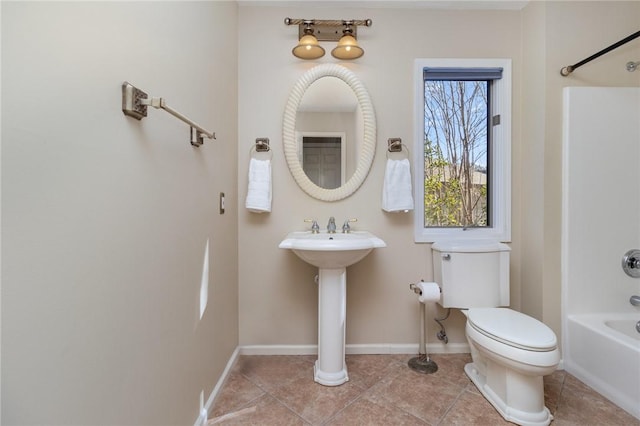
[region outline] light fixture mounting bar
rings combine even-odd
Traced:
[[[335,26],[320,24],[316,24],[313,26],[314,34],[318,41],[339,41],[343,34],[342,30],[342,26],[339,27]],[[299,27],[299,40],[304,34],[304,29],[305,25],[301,24]],[[353,34],[356,35],[356,26],[353,29]]]
[[[305,19],[285,18],[284,22],[287,25],[298,25],[299,29],[299,40],[305,35],[305,29],[307,25],[311,24],[314,31],[314,35],[318,41],[339,41],[343,34],[344,27],[349,26],[352,30],[352,35],[357,38],[357,26],[372,26],[372,19],[358,20],[329,20]]]

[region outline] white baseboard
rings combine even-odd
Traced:
[[[317,345],[246,345],[239,347],[240,355],[317,355]]]
[[[226,381],[228,377],[231,370],[235,364],[240,353],[240,347],[236,347],[230,358],[227,363],[226,366],[219,379],[203,407],[200,414],[195,423],[194,426],[205,426],[207,422],[208,418],[208,414],[215,400]]]
[[[239,347],[240,355],[317,355],[317,345],[246,345]],[[345,350],[347,354],[418,354],[418,344],[347,344]],[[427,345],[427,353],[432,354],[459,353],[470,353],[468,343],[451,343],[446,345],[435,343],[437,344]]]

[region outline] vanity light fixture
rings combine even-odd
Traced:
[[[313,21],[307,20],[301,25],[304,25],[303,34],[299,41],[298,45],[292,49],[293,55],[301,59],[310,60],[317,59],[325,55],[325,50],[319,45],[318,40],[314,34]]]
[[[357,26],[372,26],[372,19],[360,20],[315,20],[285,18],[284,25],[298,25],[299,31],[299,43],[292,51],[293,55],[301,59],[309,60],[313,59],[317,59],[323,56],[326,51],[317,43],[320,41],[331,41],[338,42],[337,46],[332,50],[332,54],[335,58],[343,60],[349,60],[359,58],[364,54],[364,50],[358,45],[357,38]]]
[[[343,34],[338,43],[337,47],[334,48],[331,53],[337,59],[349,60],[359,58],[364,54],[364,50],[359,46],[353,34],[352,23],[354,21],[345,21],[344,25]]]

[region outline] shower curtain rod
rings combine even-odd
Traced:
[[[591,56],[575,64],[564,67],[560,70],[561,75],[565,77],[571,74],[574,70],[587,63],[617,48],[623,45],[636,38],[640,37],[640,31],[635,32],[637,33],[632,34],[625,38],[598,52]]]

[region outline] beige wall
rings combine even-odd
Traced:
[[[546,66],[546,21],[544,13],[546,9],[544,2],[535,2],[527,6],[523,11],[523,53],[523,66],[521,79],[527,83],[522,85],[522,98],[526,100],[522,106],[522,146],[521,157],[515,162],[520,164],[521,176],[521,187],[513,190],[518,198],[521,206],[522,224],[520,231],[520,243],[522,258],[519,272],[521,285],[520,292],[520,306],[522,311],[542,320],[542,292],[544,217],[541,211],[544,201],[544,164],[545,100],[544,91],[546,76],[545,70]]]
[[[413,143],[413,64],[415,58],[438,57],[512,58],[514,78],[514,155],[519,156],[520,146],[521,16],[520,11],[451,11],[431,9],[352,9],[264,7],[254,5],[239,8],[241,27],[252,29],[239,34],[239,197],[240,345],[315,345],[317,340],[317,287],[312,280],[317,271],[288,251],[278,249],[278,244],[288,232],[308,228],[303,219],[316,218],[324,230],[329,216],[335,216],[339,226],[347,218],[359,218],[354,228],[371,230],[387,242],[387,247],[375,251],[362,261],[348,269],[347,302],[347,344],[387,345],[417,345],[419,337],[419,307],[416,296],[408,289],[408,283],[432,279],[430,245],[413,243],[413,214],[389,214],[381,210],[381,193],[387,138],[400,137],[411,147]],[[283,111],[291,88],[304,71],[320,63],[336,63],[330,54],[331,44],[326,42],[327,55],[319,60],[304,62],[292,56],[291,50],[297,41],[297,28],[283,25],[284,17],[327,19],[352,18],[373,20],[373,27],[359,29],[359,40],[367,53],[359,60],[342,63],[357,74],[368,89],[375,107],[378,127],[376,156],[369,176],[357,193],[342,201],[330,203],[313,200],[297,187],[286,165],[281,138]],[[273,211],[269,214],[251,214],[243,207],[250,145],[258,137],[270,137],[273,149]],[[447,350],[464,341],[462,315],[456,311],[447,322],[451,345],[445,347],[435,340],[435,323],[431,322],[430,340],[437,350]],[[514,228],[520,228],[518,204],[514,208]],[[514,166],[514,180],[519,182],[519,168]],[[518,277],[514,276],[514,286],[518,288]]]
[[[193,424],[199,415],[201,391],[206,401],[238,343],[237,280],[237,169],[236,46],[237,4],[230,2],[2,2],[2,424],[146,424]],[[139,122],[121,113],[121,83],[127,79],[154,96],[164,96],[169,105],[216,132],[218,138],[197,149],[189,145],[189,127],[161,110],[150,109],[148,117]],[[199,299],[206,240],[210,247],[208,284],[209,306],[199,320]],[[218,215],[218,192],[227,194],[227,213]]]
[[[408,283],[432,277],[429,245],[413,243],[412,215],[386,214],[379,209],[387,137],[400,137],[412,145],[412,64],[415,57],[505,57],[513,59],[513,143],[511,305],[548,323],[560,337],[561,89],[567,85],[592,85],[615,86],[638,85],[640,73],[627,73],[623,64],[640,58],[637,40],[579,69],[568,79],[558,75],[561,67],[576,62],[636,31],[640,16],[640,2],[532,2],[517,11],[485,11],[422,9],[352,9],[264,7],[253,5],[240,8],[240,21],[254,31],[240,33],[239,47],[239,168],[240,298],[240,345],[313,345],[316,341],[317,294],[313,279],[316,271],[289,253],[276,248],[279,241],[291,230],[305,229],[304,218],[317,218],[323,227],[328,217],[334,215],[339,222],[348,217],[358,217],[358,228],[372,230],[386,241],[389,247],[375,252],[360,263],[348,269],[347,344],[408,344],[418,341],[418,307],[407,287]],[[355,195],[334,204],[309,199],[295,184],[286,167],[281,144],[282,112],[291,86],[304,71],[319,63],[336,62],[330,55],[309,63],[298,60],[289,53],[296,41],[296,29],[279,24],[286,17],[332,19],[346,17],[373,18],[374,26],[359,30],[359,39],[366,52],[364,58],[343,64],[358,74],[369,90],[376,109],[378,124],[378,150],[369,178]],[[255,137],[270,136],[274,150],[274,212],[263,215],[250,214],[243,208],[249,147]],[[462,318],[454,314],[447,327],[451,343],[464,343]],[[447,350],[430,334],[431,350]]]

